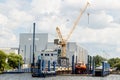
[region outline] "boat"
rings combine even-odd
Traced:
[[[84,63],[80,62],[76,64],[75,65],[75,73],[78,74],[85,74],[86,72],[87,67],[86,66]]]

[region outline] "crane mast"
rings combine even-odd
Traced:
[[[62,51],[60,52],[62,52],[60,56],[65,57],[66,56],[65,52],[66,54],[66,40],[64,39],[63,38],[61,34],[61,32],[59,28],[57,27],[56,26],[56,30],[60,39],[60,43],[59,41],[58,45],[61,45],[62,49]]]

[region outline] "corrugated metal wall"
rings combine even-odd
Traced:
[[[20,54],[22,55],[25,62],[26,63],[31,63],[33,58],[32,57],[33,53],[32,48],[33,50],[33,37],[32,33],[23,33],[21,34],[20,35],[20,44],[19,42],[20,48]],[[47,48],[48,38],[48,34],[46,33],[39,33],[35,34],[35,59],[36,61],[41,50],[45,50]]]

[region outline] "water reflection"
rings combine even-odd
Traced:
[[[21,74],[0,74],[0,80],[120,80],[120,76],[118,75],[110,75],[106,77],[98,77],[84,76],[59,76],[53,77],[39,78],[35,78],[31,77],[31,74],[29,73],[23,73]]]

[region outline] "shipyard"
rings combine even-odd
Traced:
[[[75,80],[75,79],[82,80],[120,80],[120,40],[119,36],[120,28],[120,15],[119,17],[120,9],[120,5],[118,4],[120,1],[116,0],[115,1],[109,0],[104,1],[102,0],[62,0],[28,0],[24,1],[16,0],[11,1],[7,0],[0,0],[0,26],[1,30],[0,37],[0,80],[58,80],[70,80],[68,79]]]

